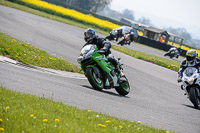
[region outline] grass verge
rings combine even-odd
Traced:
[[[42,50],[40,50],[32,46],[21,41],[15,39],[9,36],[2,33],[0,33],[0,55],[8,56],[9,57],[15,60],[17,60],[25,64],[32,65],[49,68],[60,70],[63,70],[73,72],[78,72],[83,73],[80,68],[67,62],[66,59],[63,59],[55,57]],[[167,68],[176,71],[180,70],[179,69],[179,65],[180,63],[178,61],[170,60],[145,53],[118,46],[113,45],[112,48],[113,49],[133,57],[139,59],[153,63]]]
[[[139,59],[149,62],[156,64],[169,69],[176,71],[180,70],[179,69],[180,62],[173,60],[171,60],[164,58],[156,56],[141,52],[126,48],[125,48],[118,46],[112,45],[112,49],[114,49],[115,50],[123,53],[133,57]]]
[[[80,72],[80,68],[79,68],[76,66],[67,62],[66,59],[62,59],[51,55],[44,51],[36,48],[31,45],[25,43],[21,41],[15,39],[9,36],[2,33],[0,33],[0,55],[3,55],[19,61],[25,64],[32,65],[49,68],[55,69],[68,71],[73,72]]]
[[[167,131],[157,129],[142,125],[140,120],[137,122],[122,120],[89,110],[79,110],[74,107],[67,106],[62,103],[55,102],[47,99],[30,95],[19,93],[13,91],[7,90],[1,87],[0,88],[0,131],[9,132],[41,132],[50,133],[66,132],[71,133],[90,132],[94,133],[96,132],[115,133],[119,132],[130,133],[136,132],[145,133],[164,133]]]

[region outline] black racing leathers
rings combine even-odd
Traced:
[[[111,53],[110,49],[111,47],[111,43],[104,40],[106,39],[103,38],[97,38],[96,40],[91,43],[87,43],[83,46],[91,44],[95,44],[97,46],[98,50],[102,50],[106,53],[104,53],[106,56]]]
[[[188,63],[186,60],[186,59],[181,62],[180,68],[178,74],[178,75],[181,79],[183,75],[183,71],[188,67],[194,67],[199,70],[198,71],[199,73],[200,62],[200,58],[196,58],[193,63]]]

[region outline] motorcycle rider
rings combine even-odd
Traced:
[[[184,59],[181,63],[180,68],[178,74],[178,82],[179,82],[183,81],[181,80],[183,75],[184,70],[188,67],[194,67],[199,70],[198,71],[199,72],[200,72],[199,69],[200,65],[200,58],[197,58],[197,54],[198,55],[196,51],[191,49],[187,51],[186,55],[186,59]]]
[[[176,52],[176,50],[180,51],[178,50],[181,49],[174,46],[171,48],[170,47],[169,53],[172,54],[172,52]]]
[[[120,77],[118,77],[120,81],[122,81],[125,79],[121,77],[125,74],[123,74],[123,73],[117,64],[118,64],[118,62],[116,59],[115,60],[113,55],[111,55],[110,47],[111,49],[111,43],[104,40],[106,39],[102,38],[99,38],[96,34],[94,29],[89,28],[85,30],[84,35],[84,39],[86,42],[86,43],[83,47],[86,45],[93,44],[95,44],[96,45],[98,49],[98,53],[103,54],[107,57],[108,61],[109,61],[113,64],[120,76]]]

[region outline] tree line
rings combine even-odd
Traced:
[[[61,1],[71,5],[76,6],[83,9],[93,12],[97,13],[95,12],[102,10],[113,1],[111,0],[59,0],[57,1]]]

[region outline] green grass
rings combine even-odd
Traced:
[[[141,52],[136,51],[131,49],[125,48],[118,46],[112,45],[112,49],[116,50],[123,53],[133,57],[139,59],[149,62],[156,64],[161,66],[172,70],[177,71],[179,70],[180,62],[173,60],[171,60],[164,58],[156,56]]]
[[[3,55],[19,61],[25,64],[32,65],[49,68],[63,70],[73,72],[79,72],[80,70],[80,68],[74,65],[67,62],[66,59],[57,58],[57,57],[51,55],[44,51],[34,47],[21,41],[15,39],[9,36],[2,33],[0,33],[0,55]]]
[[[20,132],[51,133],[59,133],[63,132],[72,133],[93,133],[97,132],[112,133],[116,133],[120,132],[129,133],[137,132],[144,133],[164,133],[167,131],[157,129],[142,125],[137,122],[133,122],[119,119],[112,117],[99,113],[94,112],[90,109],[86,110],[80,110],[74,107],[67,106],[62,103],[55,102],[44,98],[20,93],[4,89],[5,88],[0,87],[0,133],[2,129],[5,132],[14,132],[18,133]]]

